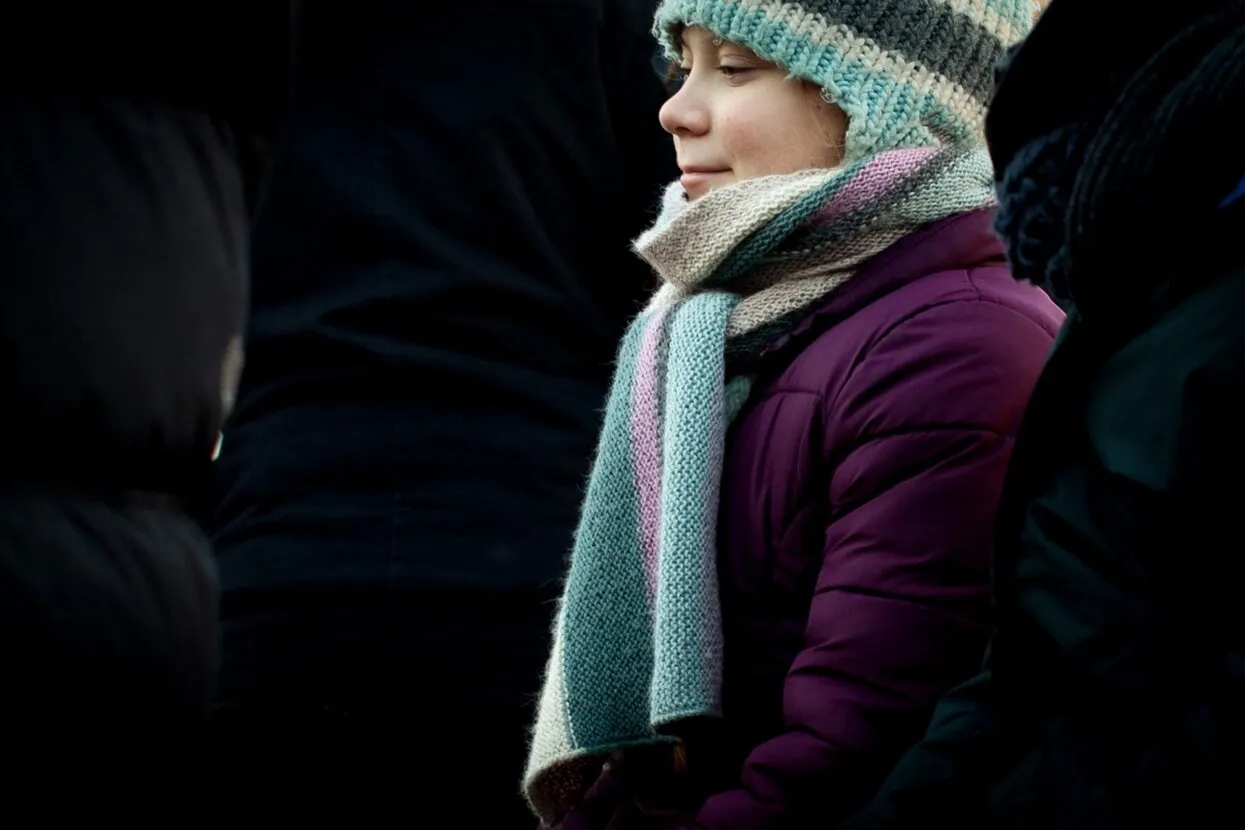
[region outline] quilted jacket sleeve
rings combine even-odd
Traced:
[[[893,327],[872,345],[845,383],[825,396],[822,415],[823,457],[829,474],[824,556],[805,632],[805,647],[791,666],[783,692],[786,732],[755,748],[747,760],[739,789],[714,795],[702,807],[695,825],[706,830],[751,830],[790,825],[831,826],[865,802],[906,748],[918,740],[940,695],[979,670],[987,641],[988,579],[993,521],[1016,427],[1052,342],[1052,332],[1010,308],[981,298],[933,305]]]

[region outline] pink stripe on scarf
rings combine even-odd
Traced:
[[[899,181],[917,170],[929,158],[938,152],[940,148],[916,148],[881,152],[867,162],[835,196],[811,218],[809,224],[823,224],[860,209],[887,192]]]
[[[643,334],[637,359],[633,390],[631,432],[634,457],[634,474],[638,496],[639,532],[649,597],[655,600],[660,539],[662,458],[661,437],[661,382],[660,349],[671,307],[666,307],[655,313],[648,323]]]

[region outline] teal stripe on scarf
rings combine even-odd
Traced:
[[[824,186],[810,192],[786,208],[760,230],[747,239],[731,252],[706,283],[713,285],[725,285],[754,267],[765,256],[790,237],[791,233],[822,205],[826,204],[853,181],[855,173],[869,165],[875,157],[870,157],[854,163],[843,169],[842,174],[831,179]]]
[[[653,726],[662,726],[687,717],[720,715],[722,647],[716,564],[716,535],[723,450],[727,425],[724,342],[730,313],[740,299],[735,295],[711,291],[680,303],[670,327],[665,377],[666,431],[673,439],[664,442],[661,506],[661,526],[655,642],[655,668],[652,680],[650,715]]]
[[[673,309],[646,314],[630,326],[621,348],[597,458],[589,485],[566,586],[562,618],[567,716],[572,744],[599,754],[656,738],[655,727],[689,717],[713,715],[720,711],[721,640],[714,542],[727,414],[724,348],[726,326],[738,296],[713,291],[686,300]],[[660,480],[637,475],[633,417],[637,378],[653,367],[640,365],[645,354],[666,358],[657,365],[663,419]],[[648,596],[643,508],[651,504],[659,510],[655,597]],[[639,488],[660,484],[660,492],[642,494]],[[665,341],[659,348],[648,342],[656,334]]]
[[[651,676],[653,667],[651,646],[652,610],[645,588],[646,581],[638,521],[639,501],[631,454],[629,421],[636,363],[647,317],[633,323],[623,339],[594,465],[574,546],[561,610],[568,728],[573,746],[609,748],[625,736],[634,739],[649,733],[649,690],[647,682],[638,685],[636,678]]]

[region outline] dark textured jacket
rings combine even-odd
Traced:
[[[399,595],[409,591],[535,589],[558,578],[570,543],[617,337],[652,282],[641,261],[627,253],[630,239],[645,226],[660,186],[676,175],[672,147],[655,118],[665,92],[651,66],[651,1],[559,0],[414,4],[400,0],[308,3],[302,13],[291,124],[255,235],[253,300],[247,363],[236,413],[225,431],[215,526],[228,612],[266,605],[273,595]]]

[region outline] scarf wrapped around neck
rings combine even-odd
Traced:
[[[678,740],[680,723],[719,716],[723,648],[716,568],[716,531],[726,428],[745,402],[760,356],[820,305],[866,261],[925,224],[994,204],[991,162],[983,149],[919,148],[884,152],[843,168],[764,177],[717,190],[690,204],[672,184],[656,225],[637,240],[636,249],[661,277],[662,287],[624,335],[557,618],[523,786],[532,807],[546,825],[556,824],[586,793],[612,752]]]

